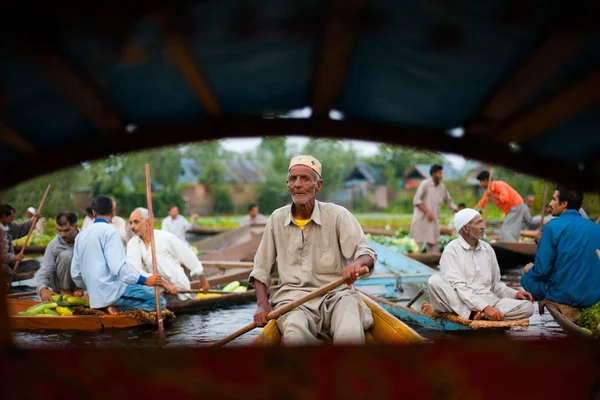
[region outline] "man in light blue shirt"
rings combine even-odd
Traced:
[[[583,200],[583,194],[578,191],[570,190],[563,186],[557,186],[550,204],[552,214],[555,218],[544,227],[539,247],[536,254],[535,263],[526,265],[521,280],[522,287],[533,295],[536,301],[545,299],[574,307],[589,307],[600,301],[600,260],[596,254],[596,249],[600,249],[600,226],[581,216],[579,211]]]
[[[90,302],[90,307],[97,309],[106,307],[108,313],[114,314],[118,311],[129,311],[139,309],[146,311],[155,311],[156,307],[153,286],[164,285],[160,275],[142,276],[127,264],[126,256],[118,230],[109,223],[113,216],[113,210],[112,201],[109,197],[100,195],[93,198],[92,207],[95,218],[93,225],[79,233],[76,238],[71,266],[71,275],[73,280],[78,287],[87,290]],[[161,296],[160,301],[161,307],[165,307],[166,301]]]

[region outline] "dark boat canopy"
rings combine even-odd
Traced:
[[[46,1],[28,9],[23,2],[4,2],[0,9],[4,36],[0,44],[0,160],[2,171],[1,189],[29,178],[83,161],[143,148],[222,137],[300,135],[376,140],[462,154],[589,190],[600,190],[600,8],[598,1],[506,0],[370,0],[286,0],[142,1],[97,2]],[[278,114],[311,106],[311,119],[281,119]],[[344,114],[342,121],[328,118],[332,108]]]

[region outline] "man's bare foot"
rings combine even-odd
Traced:
[[[118,311],[117,307],[113,306],[108,306],[110,307],[106,307],[106,312],[111,315],[115,315],[119,312]]]

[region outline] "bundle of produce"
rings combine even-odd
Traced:
[[[402,237],[397,237],[393,236],[391,237],[374,235],[376,236],[369,235],[365,235],[374,241],[395,251],[401,253],[414,253],[419,252],[419,248],[415,240],[406,236]]]
[[[28,310],[17,313],[18,316],[73,316],[73,308],[80,306],[89,307],[89,300],[75,296],[63,295],[52,295],[52,301],[46,301],[36,304],[28,309]]]
[[[600,301],[594,305],[585,309],[580,312],[577,321],[577,325],[587,332],[593,335],[600,337]]]
[[[239,292],[243,292],[247,291],[247,287],[242,285],[241,285],[239,281],[233,281],[224,287],[222,291],[225,292],[234,292],[238,293]]]
[[[43,246],[48,244],[54,237],[54,236],[42,234],[34,230],[31,235],[30,239],[28,243],[29,246]],[[13,240],[13,246],[24,246],[27,236],[23,237],[15,240]]]

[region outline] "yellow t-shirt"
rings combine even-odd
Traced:
[[[301,220],[294,218],[294,222],[299,226],[302,231],[306,225],[310,220],[311,219]]]

